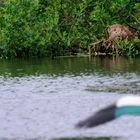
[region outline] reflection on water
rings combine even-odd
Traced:
[[[45,59],[19,60],[0,60],[0,123],[0,140],[43,140],[64,138],[66,139],[75,138],[76,140],[80,140],[85,138],[95,140],[140,140],[140,136],[139,132],[140,128],[139,122],[140,118],[139,116],[135,117],[131,116],[131,117],[126,116],[92,129],[77,130],[74,126],[80,120],[82,120],[94,112],[115,101],[126,94],[139,94],[140,88],[140,75],[139,59],[133,59],[129,60],[120,58],[116,59],[106,58],[90,58],[86,57],[84,58],[58,58],[53,60]]]
[[[45,74],[50,75],[57,75],[55,76],[67,74],[71,75],[90,74],[111,74],[126,73],[130,73],[130,72],[139,74],[140,72],[139,62],[139,58],[131,59],[125,59],[121,57],[116,58],[100,57],[95,57],[91,58],[87,57],[79,58],[71,57],[73,58],[60,58],[50,59],[46,58],[42,59],[28,59],[6,60],[0,60],[0,75],[15,76],[35,75]]]

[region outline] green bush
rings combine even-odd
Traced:
[[[6,0],[1,8],[2,15],[1,16],[2,21],[1,40],[1,45],[0,47],[2,51],[1,55],[13,57],[18,56],[27,56],[25,55],[34,56],[43,55],[47,51],[45,47],[46,44],[51,41],[53,29],[56,25],[58,21],[58,15],[56,11],[54,14],[54,10],[50,8],[47,8],[45,13],[41,15],[38,14],[39,5],[38,0],[23,0],[25,1],[17,0]]]
[[[139,55],[140,55],[140,39],[137,38],[139,37],[136,37],[134,38],[130,41],[126,40],[122,41],[123,40],[118,39],[114,42],[116,42],[116,46],[122,55],[128,57],[135,57]]]
[[[87,50],[90,43],[94,42],[99,39],[106,38],[106,31],[109,26],[116,23],[125,25],[131,27],[135,31],[140,32],[140,4],[138,0],[119,0],[115,1],[107,0],[60,0],[2,0],[0,7],[0,23],[1,27],[0,34],[0,57],[11,57],[34,56],[48,56],[65,55],[70,54],[71,47],[77,42],[77,43],[82,49]],[[129,54],[128,49],[123,49],[126,51],[122,54]],[[133,54],[140,54],[138,51],[138,53],[134,51]],[[131,44],[135,44],[134,39]],[[140,45],[138,42],[136,46]],[[126,47],[132,45],[127,45]]]

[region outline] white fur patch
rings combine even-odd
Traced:
[[[122,97],[122,98],[118,100],[116,106],[118,107],[127,106],[131,105],[129,106],[133,105],[131,106],[137,105],[135,106],[140,106],[140,97],[136,96],[125,96],[127,97]]]

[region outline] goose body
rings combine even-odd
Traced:
[[[117,118],[121,117],[123,115],[140,115],[140,97],[136,96],[126,96],[121,98],[113,104],[111,104],[111,105],[104,108],[95,113],[88,118],[82,121],[81,121],[78,123],[76,125],[77,128],[84,128],[82,127],[87,128],[94,127],[105,123]]]

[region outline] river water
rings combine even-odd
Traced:
[[[43,59],[30,59],[4,60],[0,60],[0,140],[44,140],[64,138],[66,140],[72,138],[84,140],[82,139],[87,136],[89,140],[140,140],[140,116],[125,116],[118,119],[91,129],[83,129],[79,130],[75,128],[75,124],[80,120],[84,119],[96,111],[114,102],[121,97],[128,95],[140,95],[140,75],[139,58],[131,59],[118,58],[96,57],[91,58],[87,57],[65,57],[67,58]]]

